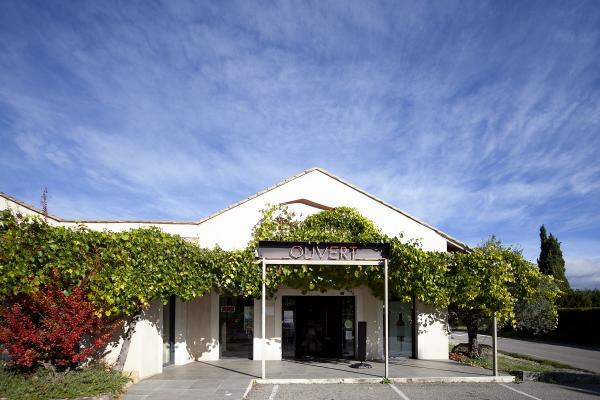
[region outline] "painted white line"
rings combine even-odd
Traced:
[[[425,377],[403,378],[389,378],[392,382],[404,384],[405,383],[510,383],[514,382],[515,376],[491,376],[486,376],[447,377]],[[284,379],[279,378],[273,379],[255,379],[254,383],[258,385],[311,384],[351,384],[380,383],[382,378],[334,378],[312,379],[300,379],[296,378]]]
[[[255,383],[255,380],[253,379],[251,379],[242,397],[242,400],[245,400],[247,397],[250,391],[253,387]]]
[[[271,393],[268,400],[274,400],[276,396],[279,386],[280,385],[274,385]]]
[[[523,395],[529,398],[536,400],[543,400],[539,398],[526,393],[518,390],[507,385],[503,384],[499,384],[499,385],[511,390],[518,393]]]
[[[390,384],[390,387],[404,400],[410,400],[404,393],[393,384]]]

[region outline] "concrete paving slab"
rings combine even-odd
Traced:
[[[241,399],[252,381],[261,377],[261,362],[243,359],[226,359],[212,362],[194,362],[181,366],[167,366],[162,373],[133,385],[128,389],[125,400],[134,400],[144,396],[148,399],[173,398],[182,399],[195,397],[205,399],[230,398]],[[353,362],[349,360],[284,360],[266,362],[268,379],[299,380],[315,379],[330,380],[334,379],[379,382],[384,374],[384,364],[380,362],[370,362],[372,369],[354,369],[349,367]],[[405,359],[395,359],[390,362],[390,377],[399,379],[412,378],[424,379],[428,378],[451,377],[458,380],[472,379],[491,376],[491,371],[464,365],[448,360],[436,361]]]

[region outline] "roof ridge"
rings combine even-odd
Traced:
[[[320,170],[320,167],[313,167],[298,173],[281,181],[262,190],[237,202],[231,204],[225,208],[219,210],[205,217],[201,218],[198,222],[200,224],[205,222],[229,210],[247,202],[261,195],[277,188],[287,183],[311,172],[315,170]]]
[[[67,219],[48,213],[47,212],[47,217],[59,222],[68,223],[136,223],[159,224],[191,224],[198,225],[197,221],[156,220],[103,220],[71,219]],[[45,217],[43,210],[31,205],[8,194],[0,191],[0,197],[2,197],[39,214]]]
[[[368,192],[351,183],[336,175],[328,171],[318,167],[315,168],[315,169],[348,186],[357,191],[366,195],[376,201],[400,213],[410,219],[430,229],[456,244],[465,249],[470,247],[463,242],[446,233],[414,216]]]

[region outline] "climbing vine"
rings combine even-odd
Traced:
[[[5,210],[0,214],[0,300],[5,300],[23,293],[27,294],[35,292],[51,284],[68,293],[77,287],[85,289],[89,300],[96,306],[98,314],[110,317],[132,314],[143,308],[152,300],[157,299],[166,302],[171,294],[186,300],[200,296],[212,289],[215,281],[214,277],[221,260],[222,252],[217,249],[211,250],[199,248],[177,236],[167,234],[156,228],[135,229],[125,232],[96,232],[81,226],[71,228],[51,226],[40,219],[15,215]]]
[[[400,235],[393,237],[386,235],[371,221],[352,208],[340,207],[310,215],[302,220],[284,207],[268,207],[253,230],[252,238],[245,249],[233,251],[201,248],[175,235],[169,235],[156,228],[143,228],[122,232],[96,232],[81,226],[70,228],[50,226],[40,219],[18,216],[3,210],[0,217],[0,301],[22,293],[32,293],[51,283],[67,293],[75,287],[83,287],[100,315],[112,318],[134,314],[156,299],[165,302],[173,294],[187,301],[211,291],[259,298],[261,285],[260,269],[255,263],[255,251],[260,240],[324,242],[390,243],[389,275],[391,295],[406,302],[413,298],[438,307],[445,307],[455,302],[466,308],[476,308],[488,315],[496,311],[501,320],[514,323],[514,310],[516,299],[533,299],[540,295],[535,291],[546,278],[518,252],[501,246],[466,253],[426,252],[418,241],[406,240]],[[305,291],[352,288],[365,284],[380,298],[383,292],[383,271],[381,267],[271,266],[266,281],[271,295],[282,285]]]

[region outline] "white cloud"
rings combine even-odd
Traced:
[[[24,170],[54,184],[57,210],[82,219],[103,215],[153,217],[194,219],[262,189],[309,166],[320,165],[454,235],[481,241],[493,232],[508,242],[531,243],[541,223],[554,225],[557,235],[578,241],[599,231],[600,173],[598,163],[600,108],[597,62],[597,27],[577,12],[565,16],[553,6],[538,11],[536,24],[489,5],[444,4],[432,8],[423,4],[344,2],[257,5],[243,0],[235,5],[170,2],[142,8],[132,4],[69,6],[69,22],[38,6],[5,11],[15,22],[2,31],[0,73],[0,139],[18,154],[1,154],[22,161],[12,168],[21,182],[31,179]],[[590,249],[581,259],[594,259],[598,251]],[[77,206],[65,200],[77,193]],[[115,207],[105,203],[111,193]],[[9,185],[13,182],[8,175],[1,180]]]
[[[593,288],[600,289],[600,257],[595,257],[593,258],[589,258],[570,260],[566,262],[567,277],[572,288]]]

